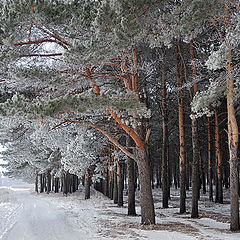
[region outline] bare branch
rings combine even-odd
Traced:
[[[129,157],[135,160],[136,160],[135,156],[131,153],[115,139],[109,135],[110,134],[106,132],[106,131],[99,127],[94,124],[88,122],[82,121],[77,121],[69,120],[65,119],[63,123],[70,123],[86,125],[91,127],[99,131],[105,136],[109,139],[110,143],[111,142],[123,152]]]
[[[40,39],[38,40],[30,41],[30,40],[27,42],[23,42],[15,43],[14,46],[21,46],[25,45],[38,44],[46,42],[52,42],[59,43],[55,40],[51,39]]]
[[[20,55],[20,58],[27,57],[52,57],[61,56],[64,54],[60,53],[56,53],[54,54],[26,54]]]

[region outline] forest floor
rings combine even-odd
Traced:
[[[7,240],[84,240],[97,239],[101,240],[120,239],[131,239],[140,240],[149,239],[153,240],[161,239],[168,240],[172,239],[177,240],[192,240],[197,239],[206,240],[210,239],[217,240],[235,240],[240,239],[240,232],[233,233],[229,231],[229,222],[230,202],[228,196],[228,192],[225,192],[225,200],[224,204],[218,204],[208,201],[208,195],[202,196],[199,202],[199,210],[200,217],[197,219],[190,219],[191,203],[191,191],[187,192],[187,214],[179,214],[179,191],[171,188],[171,199],[168,209],[161,209],[161,189],[153,189],[155,203],[156,217],[156,225],[144,226],[140,225],[140,209],[138,199],[136,208],[138,216],[133,217],[127,216],[127,197],[125,196],[124,207],[118,207],[109,199],[95,190],[91,190],[91,199],[84,201],[84,192],[80,190],[72,195],[64,196],[61,193],[57,194],[52,193],[48,194],[37,194],[32,191],[33,185],[10,187],[0,187],[0,239]]]

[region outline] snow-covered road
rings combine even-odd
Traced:
[[[25,188],[19,189],[10,188],[9,191],[8,198],[14,199],[12,212],[14,212],[13,216],[8,216],[8,221],[11,221],[11,224],[5,224],[5,227],[0,225],[2,227],[0,235],[0,239],[7,240],[70,240],[68,239],[75,240],[87,239],[83,232],[77,231],[69,224],[66,217],[63,212],[50,202],[43,198],[40,198],[35,195],[30,194],[30,189]],[[8,207],[9,212],[11,209],[11,204]]]

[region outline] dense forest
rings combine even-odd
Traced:
[[[155,224],[155,214],[152,188],[158,188],[162,193],[162,208],[168,208],[171,188],[180,189],[179,213],[186,213],[186,191],[192,192],[191,218],[199,218],[198,203],[201,194],[209,194],[209,200],[224,204],[224,191],[230,187],[231,207],[231,231],[239,230],[239,198],[240,194],[239,175],[239,161],[240,89],[239,66],[240,22],[239,0],[55,0],[7,0],[0,3],[0,143],[8,148],[2,154],[7,163],[7,175],[35,183],[36,192],[62,191],[66,195],[77,190],[81,181],[85,187],[85,199],[90,198],[90,189],[91,185],[113,200],[119,206],[123,206],[123,190],[127,188],[128,200],[128,215],[135,215],[135,189],[140,190],[141,224]]]

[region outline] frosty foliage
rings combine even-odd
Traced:
[[[110,58],[130,59],[133,45],[138,47],[142,44],[155,48],[166,46],[172,47],[176,40],[180,39],[187,43],[194,39],[198,39],[215,19],[220,19],[224,13],[224,1],[214,0],[173,1],[155,0],[105,0],[101,1],[87,0],[43,0],[39,1],[19,0],[0,1],[0,85],[3,90],[0,106],[0,141],[8,145],[8,150],[4,153],[4,157],[8,162],[9,175],[33,179],[35,173],[43,173],[49,170],[56,177],[65,172],[73,173],[81,177],[87,168],[92,165],[96,166],[97,177],[107,166],[107,158],[101,151],[106,140],[103,136],[87,127],[71,124],[63,120],[76,121],[85,121],[92,124],[97,124],[111,133],[113,124],[108,108],[114,111],[121,123],[135,129],[142,124],[142,118],[150,118],[152,113],[144,104],[139,101],[138,94],[132,91],[127,91],[121,78],[128,74],[132,78],[134,70],[138,72],[143,84],[139,90],[142,102],[147,98],[146,94],[143,90],[147,78],[151,81],[155,81],[153,76],[157,68],[155,63],[146,62],[141,66],[135,68],[130,66],[132,59],[127,62],[125,73],[122,66],[116,67],[121,61],[110,62]],[[207,67],[212,71],[219,70],[204,91],[197,93],[192,102],[192,110],[194,117],[199,117],[205,114],[210,115],[215,107],[219,106],[221,100],[226,92],[226,81],[221,72],[228,62],[229,50],[233,50],[234,62],[239,58],[238,46],[240,37],[239,14],[232,12],[231,21],[227,28],[221,21],[216,24],[224,34],[220,41],[216,36],[209,48],[207,43],[200,51],[207,53],[211,48],[212,52],[206,62]],[[116,159],[124,159],[124,153],[118,151],[113,154]],[[236,78],[236,93],[239,97],[239,79]],[[93,89],[93,84],[99,87],[99,97]],[[169,90],[174,88],[170,83],[166,83]],[[91,70],[91,76],[86,74],[86,68]],[[138,115],[137,122],[133,112]],[[116,66],[107,65],[108,61]]]
[[[57,114],[61,112],[68,113],[74,113],[78,114],[87,112],[106,111],[106,107],[110,107],[115,110],[119,111],[124,110],[130,111],[134,109],[139,109],[139,113],[142,112],[144,113],[146,110],[145,106],[138,101],[136,94],[132,92],[128,92],[124,93],[122,92],[113,94],[110,92],[103,94],[102,97],[97,96],[91,89],[90,92],[84,92],[84,93],[75,95],[71,93],[65,95],[57,98],[53,98],[50,96],[42,97],[38,97],[32,100],[24,97],[24,96],[17,93],[10,99],[9,99],[4,103],[0,104],[0,113],[5,116],[24,116],[30,118],[34,118],[53,117]]]
[[[222,7],[223,5],[221,1],[217,0],[212,1],[212,0],[203,1],[199,0],[192,1],[184,1],[173,4],[165,3],[165,7],[163,4],[163,7],[158,9],[158,22],[153,27],[152,34],[148,34],[151,47],[161,47],[163,43],[166,46],[171,47],[176,39],[183,39],[184,42],[189,42],[193,39],[200,35],[204,30],[206,26],[206,23],[210,21],[209,16],[214,14],[216,15],[222,11]]]
[[[7,170],[9,176],[16,177],[29,181],[34,179],[34,174],[44,172],[48,169],[53,169],[53,167],[48,160],[51,155],[53,151],[48,147],[41,143],[36,144],[32,139],[33,134],[35,133],[35,129],[37,122],[32,122],[19,118],[20,119],[6,118],[5,121],[1,121],[1,130],[6,133],[1,136],[1,142],[7,142],[7,150],[3,154],[3,159],[8,162]]]
[[[236,58],[240,57],[239,56],[239,52],[238,48],[240,43],[240,15],[235,13],[231,17],[231,24],[227,26],[226,30],[226,34],[224,39],[222,39],[223,41],[219,47],[218,50],[212,52],[207,61],[206,64],[209,69],[215,70],[219,69],[224,68],[226,67],[229,61],[228,60],[230,56],[230,53],[231,49],[234,53],[234,56],[236,53]]]
[[[14,165],[17,160],[23,166],[34,169],[34,173],[41,173],[50,170],[57,175],[64,171],[74,173],[80,176],[84,173],[85,169],[95,162],[103,144],[100,137],[94,139],[87,137],[84,131],[77,129],[70,124],[61,124],[61,119],[77,120],[88,117],[89,121],[96,115],[109,115],[106,110],[107,106],[123,117],[124,111],[126,119],[135,108],[140,115],[150,117],[150,113],[143,104],[139,103],[137,95],[131,91],[127,92],[118,87],[113,87],[107,90],[104,84],[111,81],[105,79],[96,81],[100,87],[101,97],[97,96],[89,87],[90,83],[84,73],[87,63],[98,63],[101,58],[106,59],[112,56],[116,57],[117,49],[112,46],[113,39],[121,32],[116,27],[114,36],[108,35],[99,35],[97,29],[101,26],[95,24],[100,21],[101,14],[107,10],[102,3],[101,8],[98,1],[42,1],[33,1],[32,7],[29,1],[5,1],[4,10],[1,10],[3,31],[1,46],[2,50],[0,55],[6,68],[1,68],[2,72],[8,68],[4,83],[14,94],[1,104],[0,113],[3,118],[14,119],[15,124],[21,124],[21,119],[31,119],[29,130],[25,132],[17,139],[6,139],[11,145],[5,155],[9,163],[9,171],[14,175],[15,170]],[[128,25],[128,21],[121,16],[118,19],[123,33]],[[52,55],[52,58],[39,58],[45,54]],[[129,124],[135,122],[127,120],[121,120]],[[30,89],[30,94],[26,94],[26,89]],[[8,135],[8,129],[4,128],[6,135]],[[135,27],[134,21],[131,27]],[[20,140],[25,144],[19,144]],[[15,20],[19,20],[17,25]],[[43,124],[38,123],[43,120]]]
[[[227,48],[226,44],[222,44],[217,51],[212,52],[212,53],[209,57],[206,63],[206,65],[209,69],[214,70],[220,69],[226,67],[228,62],[229,53],[229,49]]]
[[[223,20],[220,24],[221,28],[217,28],[217,32],[221,43],[216,50],[212,51],[207,60],[206,63],[207,68],[214,71],[216,70],[220,70],[222,71],[226,69],[228,64],[234,65],[232,62],[238,61],[239,57],[239,49],[238,49],[240,42],[240,17],[239,13],[232,11],[228,19]],[[218,80],[210,81],[208,89],[197,94],[194,98],[192,104],[192,110],[196,117],[200,117],[205,114],[209,116],[213,113],[213,109],[221,104],[221,100],[226,96],[227,92],[227,83],[226,76],[223,76],[223,73],[219,72]],[[239,85],[239,67],[236,65],[234,69],[230,71],[235,80],[235,85],[234,96],[236,100],[239,98],[239,94],[240,90]]]
[[[75,140],[70,143],[67,147],[67,149],[64,153],[61,162],[64,166],[64,170],[68,171],[81,177],[82,176],[84,175],[86,169],[93,165],[98,161],[98,157],[99,157],[101,153],[101,149],[104,143],[104,138],[91,130],[85,129],[86,130],[82,132],[76,136]],[[94,136],[97,135],[98,137]]]
[[[100,151],[105,139],[98,135],[95,137],[93,132],[85,127],[79,128],[79,126],[73,125],[69,125],[52,130],[53,122],[45,122],[44,124],[40,125],[36,122],[27,123],[21,122],[17,128],[15,127],[17,122],[16,119],[4,125],[4,132],[7,132],[6,136],[13,136],[10,138],[4,139],[4,134],[1,138],[1,142],[8,141],[7,149],[3,154],[3,159],[8,162],[7,169],[9,176],[20,178],[29,181],[29,180],[34,181],[34,174],[44,173],[50,170],[52,175],[55,177],[61,177],[61,173],[68,172],[73,173],[81,177],[84,174],[85,170],[95,163],[98,159],[97,155],[100,155]]]
[[[192,117],[197,117],[195,118],[201,117],[204,115],[211,116],[214,112],[214,108],[220,106],[222,99],[225,97],[226,93],[226,82],[224,81],[210,80],[209,82],[209,86],[207,86],[207,90],[196,93],[193,100],[191,104],[191,108],[193,113]]]
[[[97,36],[101,38],[107,35],[107,38],[111,38],[111,49],[122,48],[128,48],[131,41],[134,45],[134,37],[140,32],[141,28],[139,23],[136,18],[136,14],[138,14],[140,9],[144,6],[145,3],[151,1],[139,1],[137,2],[132,0],[128,1],[116,1],[106,0],[108,1],[103,1],[101,5],[98,9],[96,18],[94,24],[94,26],[98,35]]]

